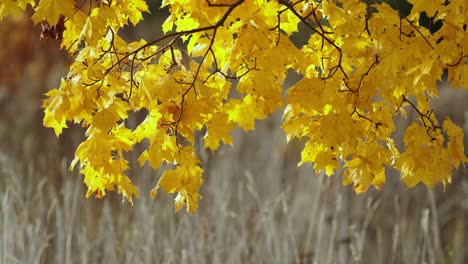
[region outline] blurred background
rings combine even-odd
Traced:
[[[202,198],[198,214],[173,211],[173,196],[162,193],[153,201],[148,196],[162,172],[135,166],[129,173],[142,195],[131,205],[122,201],[122,197],[112,193],[102,200],[85,197],[85,187],[80,174],[67,170],[75,149],[82,139],[84,131],[77,127],[67,128],[58,140],[51,129],[43,128],[41,103],[47,90],[58,86],[71,61],[53,40],[39,40],[40,29],[29,21],[30,14],[1,21],[0,27],[0,263],[468,263],[468,168],[454,172],[453,182],[445,188],[438,186],[433,190],[420,185],[408,190],[394,171],[390,171],[382,192],[371,188],[366,194],[355,195],[350,186],[341,186],[341,171],[334,176],[315,175],[310,165],[297,168],[303,142],[294,141],[287,145],[284,134],[280,129],[281,113],[277,112],[270,119],[256,122],[256,131],[246,133],[240,130],[234,131],[234,146],[224,146],[212,154],[200,148],[199,155],[205,166],[205,182],[201,190]],[[433,105],[438,118],[450,117],[468,133],[468,92],[440,83],[441,99]],[[137,28],[123,30],[126,39],[151,38],[162,34],[158,27],[167,16],[166,11],[157,9],[159,0],[153,2],[151,12]],[[398,120],[397,137],[412,120]],[[136,161],[137,154],[131,154],[131,159]]]

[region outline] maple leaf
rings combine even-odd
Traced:
[[[132,0],[130,1],[125,1],[128,3],[122,3],[127,5],[127,9],[126,14],[128,15],[129,19],[133,25],[135,25],[139,23],[143,18],[142,12],[149,12],[148,6],[144,0]]]
[[[25,10],[28,5],[35,7],[36,5],[36,1],[34,0],[15,0],[17,1],[9,0],[3,0],[0,4],[0,21],[5,17],[9,15],[18,15]]]
[[[67,128],[65,110],[67,106],[67,102],[66,100],[58,89],[54,89],[45,94],[50,97],[43,102],[42,107],[46,109],[44,118],[43,122],[44,126],[53,128],[55,133],[57,137],[62,133],[63,128]],[[61,83],[64,83],[63,79]]]
[[[229,101],[225,106],[228,117],[230,121],[233,121],[238,123],[240,127],[241,127],[247,131],[255,128],[255,119],[259,116],[258,112],[260,109],[256,106],[257,100],[252,96],[247,94],[242,100],[238,100],[234,99]]]
[[[453,167],[458,168],[462,164],[468,162],[468,158],[464,155],[463,130],[459,127],[452,123],[451,119],[446,119],[443,124],[443,126],[447,132],[449,140],[447,146],[448,154],[453,164]]]
[[[287,90],[287,104],[293,104],[297,103],[305,110],[312,112],[312,111],[321,112],[327,103],[326,92],[325,93],[326,86],[323,81],[315,78],[312,79],[308,78],[304,78],[297,83],[297,84]]]
[[[32,19],[36,24],[42,21],[42,20],[46,20],[50,25],[56,25],[59,20],[60,15],[64,15],[66,17],[71,17],[75,12],[74,6],[75,2],[74,0],[41,0],[36,7],[35,12],[32,17]]]
[[[217,149],[221,141],[225,144],[232,144],[232,138],[229,132],[235,128],[234,124],[228,120],[228,116],[223,113],[217,113],[211,118],[209,120],[206,125],[207,127],[207,132],[205,136],[205,145],[213,151]]]
[[[154,143],[150,145],[148,149],[143,152],[139,157],[138,159],[140,163],[140,165],[143,165],[147,159],[152,168],[155,169],[159,168],[163,160],[162,146],[156,142],[154,142]]]
[[[414,14],[419,14],[423,12],[427,12],[426,13],[429,17],[433,17],[445,2],[446,1],[440,0],[436,0],[428,2],[423,2],[415,0],[409,0],[408,2],[412,4],[413,6],[412,10],[410,11]]]
[[[165,192],[170,193],[178,192],[178,196],[176,197],[175,210],[178,211],[185,205],[187,205],[187,211],[194,213],[197,211],[198,205],[198,200],[200,196],[198,192],[199,188],[202,183],[202,174],[203,170],[197,166],[192,166],[188,167],[184,166],[180,166],[173,170],[168,170],[164,172],[155,188],[152,190],[151,195],[153,198],[156,196],[158,188],[162,188]]]

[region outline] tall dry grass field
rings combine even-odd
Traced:
[[[297,168],[300,141],[288,146],[279,127],[280,119],[276,116],[270,120],[258,122],[256,131],[247,133],[235,131],[235,147],[226,146],[212,155],[203,150],[199,153],[206,166],[206,182],[201,190],[203,197],[199,212],[194,216],[181,211],[175,215],[172,206],[172,196],[161,193],[154,201],[147,196],[161,172],[154,172],[147,168],[133,168],[130,173],[143,196],[132,205],[122,202],[122,198],[112,193],[103,200],[86,199],[81,176],[67,170],[70,160],[49,131],[31,132],[18,139],[5,138],[15,150],[3,149],[0,158],[0,263],[468,263],[467,239],[468,183],[465,175],[457,175],[445,191],[438,187],[434,191],[422,186],[407,190],[396,175],[390,176],[383,191],[370,190],[367,194],[355,195],[350,188],[341,186],[339,172],[332,178],[314,174],[309,166]],[[11,137],[24,128],[16,127],[20,122],[13,121],[2,128]],[[40,139],[40,134],[49,136]],[[77,143],[72,137],[70,142]],[[34,123],[41,121],[30,119]]]

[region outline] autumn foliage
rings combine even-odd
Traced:
[[[288,140],[298,138],[306,140],[300,164],[311,162],[316,170],[331,175],[340,167],[344,168],[343,184],[353,184],[355,192],[364,192],[371,186],[381,188],[385,181],[386,170],[393,168],[401,172],[401,178],[410,188],[421,182],[431,187],[438,183],[450,183],[452,172],[468,161],[464,154],[463,130],[448,119],[439,121],[431,110],[430,102],[437,99],[439,82],[444,74],[451,86],[468,89],[468,63],[467,8],[465,0],[409,1],[413,6],[409,15],[403,16],[385,2],[349,0],[295,1],[205,0],[167,0],[162,2],[171,12],[162,27],[165,34],[151,39],[128,43],[119,36],[119,30],[130,23],[135,26],[149,9],[144,0],[40,0],[8,0],[0,2],[0,18],[21,13],[27,8],[33,8],[32,21],[42,27],[42,38],[55,38],[73,58],[68,75],[61,80],[59,88],[50,90],[43,104],[45,110],[44,125],[53,128],[57,136],[72,123],[86,128],[86,139],[78,146],[72,168],[78,163],[88,189],[87,196],[94,195],[101,197],[115,188],[129,201],[139,193],[125,172],[130,168],[124,153],[134,151],[135,144],[146,143],[146,149],[137,155],[140,165],[147,163],[154,169],[164,166],[165,170],[151,194],[153,198],[160,188],[169,193],[177,193],[174,209],[179,210],[186,205],[189,212],[197,211],[203,172],[200,160],[195,156],[194,131],[203,131],[205,146],[213,151],[223,144],[233,144],[230,132],[238,126],[247,131],[255,128],[255,120],[267,118],[277,109],[283,112],[283,127]],[[410,108],[418,114],[417,120],[408,127],[403,137],[404,149],[398,149],[394,142],[394,117],[405,114]],[[289,70],[299,73],[303,78],[284,93],[283,84]],[[148,116],[134,128],[129,125],[129,115],[143,110]],[[299,47],[291,41],[291,35],[300,34],[307,36],[307,42]],[[442,25],[435,29],[430,26],[441,21]]]

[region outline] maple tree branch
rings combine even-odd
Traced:
[[[127,103],[130,103],[131,96],[132,96],[134,80],[134,65],[135,59],[137,55],[137,53],[135,53],[131,61],[130,74],[130,87],[129,94],[126,99]]]
[[[140,59],[140,64],[155,57],[157,55],[161,53],[163,53],[168,49],[170,49],[173,62],[174,65],[177,65],[177,61],[175,60],[174,49],[175,41],[177,41],[182,36],[180,36],[173,38],[171,41],[162,47],[160,48],[152,54]]]
[[[220,20],[216,23],[214,25],[203,27],[196,29],[178,32],[166,35],[150,42],[138,48],[131,53],[137,53],[141,50],[147,47],[154,45],[158,42],[170,37],[174,37],[171,42],[173,42],[175,38],[178,38],[200,32],[205,32],[213,30],[213,31],[209,45],[202,57],[198,65],[192,80],[189,84],[189,87],[185,89],[181,96],[180,107],[179,105],[180,110],[177,119],[171,124],[164,124],[174,126],[174,135],[177,135],[180,122],[182,118],[184,111],[186,95],[193,89],[197,96],[195,85],[198,78],[201,68],[208,54],[211,53],[216,63],[216,59],[214,53],[212,49],[216,36],[217,31],[220,26],[222,26],[234,9],[246,0],[240,0],[234,3],[229,5],[225,4],[212,4],[207,0],[208,6],[225,7],[229,7]],[[219,70],[216,64],[215,72],[220,72],[223,76],[227,76]],[[174,59],[174,56],[172,44],[170,45],[172,58]],[[176,141],[177,145],[179,144],[177,136]],[[126,57],[130,56],[131,52],[130,54]]]
[[[375,59],[374,61],[367,70],[364,74],[362,74],[358,84],[357,90],[359,93],[360,87],[361,89],[362,82],[364,78],[364,77],[368,76],[368,75],[373,68],[379,63],[379,60],[378,55],[375,55]]]
[[[76,10],[80,10],[84,5],[87,0],[82,0],[80,4],[76,6],[75,7]]]
[[[181,96],[180,109],[177,119],[173,122],[174,130],[174,135],[176,135],[176,144],[179,145],[179,142],[177,136],[178,132],[178,128],[183,115],[184,109],[185,104],[184,104],[186,96],[193,88],[196,96],[195,85],[195,83],[197,79],[202,65],[205,60],[206,57],[212,48],[216,36],[217,28],[218,27],[216,27],[213,32],[212,38],[211,38],[209,46],[204,54],[201,59],[200,63],[199,63],[194,76],[191,83],[190,83],[188,88],[185,90]]]
[[[130,59],[130,88],[129,95],[125,101],[129,102],[133,91],[133,84],[137,85],[134,79],[134,70],[140,66],[142,62],[148,60],[161,53],[166,51],[169,47],[172,58],[174,63],[170,66],[178,65],[175,59],[174,50],[173,46],[176,40],[182,38],[180,37],[185,36],[200,32],[204,32],[213,30],[213,36],[209,47],[203,56],[194,76],[193,80],[182,96],[182,100],[181,104],[183,104],[185,96],[194,86],[204,60],[211,49],[212,45],[213,45],[217,29],[224,24],[224,23],[235,8],[246,0],[240,0],[232,4],[213,4],[207,0],[208,6],[229,7],[222,17],[213,25],[203,27],[195,29],[171,33],[158,38],[139,47],[133,51],[125,54],[119,58],[117,57],[117,61],[105,70],[104,75],[109,73],[117,66],[121,67],[121,64],[126,60]],[[147,48],[156,44],[168,38],[172,38],[169,43],[152,54],[144,58],[138,59],[137,56],[139,52],[143,51]],[[112,47],[115,51],[114,40],[114,33],[111,28],[112,39],[111,39],[109,48],[105,50],[94,63],[95,64],[103,58],[107,54],[111,54],[115,53],[117,56],[117,52],[112,52]],[[180,122],[181,113],[178,119]],[[137,58],[139,61],[136,65]]]
[[[105,49],[101,47],[101,54],[94,60],[93,65],[99,63],[105,56],[109,55],[111,59],[111,65],[104,70],[103,77],[112,72],[117,66],[120,73],[124,72],[126,67],[129,67],[130,78],[129,91],[128,95],[123,100],[129,103],[133,93],[134,87],[139,87],[138,83],[135,79],[135,73],[141,67],[143,63],[168,50],[169,48],[172,60],[172,63],[167,71],[170,71],[172,67],[178,64],[174,51],[174,45],[177,40],[184,36],[188,36],[195,33],[213,31],[209,45],[202,57],[194,73],[193,79],[189,83],[179,82],[180,83],[189,85],[182,94],[180,99],[178,115],[175,121],[170,124],[160,124],[163,125],[169,125],[173,127],[172,131],[176,138],[177,145],[179,145],[177,136],[180,123],[184,112],[186,96],[190,91],[194,90],[196,97],[197,95],[195,85],[203,65],[207,56],[211,53],[216,63],[214,73],[219,73],[229,79],[240,78],[244,76],[252,70],[256,69],[256,65],[252,68],[248,66],[246,72],[237,76],[230,76],[224,73],[219,69],[213,49],[214,42],[216,38],[216,34],[219,27],[223,26],[229,16],[235,8],[246,0],[240,0],[232,4],[213,4],[207,0],[208,6],[223,7],[228,7],[226,11],[220,19],[215,24],[194,29],[171,33],[157,38],[152,41],[140,46],[131,52],[123,53],[119,53],[114,44],[115,36],[114,30],[110,29],[111,38],[109,42],[109,47]],[[170,39],[169,43],[151,53],[150,55],[144,56],[146,49],[166,39]],[[104,82],[104,77],[99,80],[89,79],[93,81],[89,83],[82,83],[86,86],[91,86],[100,83],[97,92],[99,97],[99,90],[102,86]],[[112,58],[112,54],[116,56],[115,63]],[[82,62],[88,67],[87,62]]]
[[[310,29],[321,37],[325,41],[334,47],[339,53],[339,55],[338,64],[330,69],[329,70],[329,74],[323,79],[327,79],[332,77],[337,71],[339,69],[347,80],[349,78],[348,77],[342,66],[342,62],[343,54],[342,50],[334,41],[327,37],[325,32],[318,30],[314,27],[300,14],[295,10],[294,5],[290,3],[286,0],[278,0],[278,4],[279,3],[287,7],[287,9],[291,11],[296,17]],[[331,32],[327,32],[327,34],[332,34]]]
[[[90,0],[89,2],[88,11],[88,15],[92,14],[91,13],[92,7],[92,2],[94,1]]]
[[[365,2],[366,6],[365,23],[364,31],[368,34],[369,37],[371,37],[371,33],[369,27],[369,21],[372,16],[372,9],[371,11],[372,6],[369,0],[366,0]]]
[[[452,64],[446,63],[446,65],[450,67],[454,67],[458,65],[462,62],[463,58],[468,58],[468,55],[464,55],[463,52],[464,51],[461,51],[459,59],[457,60],[458,61]]]
[[[204,54],[201,59],[200,63],[199,63],[192,81],[189,86],[184,92],[181,96],[180,109],[178,117],[176,121],[175,122],[175,134],[177,134],[179,124],[180,124],[184,110],[184,105],[185,97],[191,89],[195,89],[195,83],[197,79],[202,65],[205,60],[206,57],[212,48],[216,36],[217,28],[215,28],[213,32],[212,38],[211,38],[209,46]]]
[[[313,16],[315,23],[319,26],[320,30],[321,31],[323,35],[328,34],[333,34],[333,32],[326,31],[323,27],[321,22],[319,18],[317,16],[317,11],[318,7],[322,5],[321,1],[320,3],[317,4],[317,6],[313,7],[311,12],[305,16],[306,18],[310,16],[311,15]],[[323,47],[323,44],[322,45]]]
[[[194,29],[177,32],[172,33],[162,36],[147,43],[139,47],[132,52],[128,53],[115,63],[108,68],[108,71],[111,71],[117,64],[121,63],[126,59],[132,55],[146,48],[154,45],[166,39],[171,37],[178,38],[200,32],[208,31],[216,29],[222,26],[234,9],[246,0],[240,0],[230,5],[228,9],[220,19],[213,25],[203,27]]]
[[[234,75],[229,75],[220,70],[218,64],[216,57],[211,47],[209,48],[210,52],[212,55],[214,61],[215,67],[214,71],[209,74],[202,83],[206,83],[209,79],[217,73],[221,74],[224,78],[234,80],[239,79],[246,75],[251,71],[254,70],[258,70],[256,67],[256,60],[254,57],[254,65],[253,67],[249,67],[245,61],[244,62],[247,67],[246,66],[247,71],[239,75],[237,75],[238,70],[237,70],[232,74]]]
[[[423,126],[427,128],[427,135],[431,137],[431,141],[436,139],[431,135],[431,131],[434,131],[442,128],[439,126],[437,126],[431,118],[433,111],[427,111],[426,114],[422,113],[420,109],[418,109],[416,105],[412,102],[404,95],[402,95],[402,102],[400,106],[401,107],[404,102],[408,103],[417,113],[419,116],[423,125]],[[426,121],[430,123],[428,125]]]
[[[411,38],[415,36],[414,31],[412,31],[409,33],[407,33],[403,32],[402,25],[402,20],[404,19],[400,18],[399,21],[399,40],[402,41],[402,36],[407,36],[405,37]]]
[[[344,83],[347,88],[346,90],[337,90],[340,92],[346,92],[355,93],[359,94],[360,88],[362,87],[362,83],[364,78],[369,75],[370,71],[380,62],[378,57],[376,54],[373,62],[369,67],[365,73],[361,75],[358,85],[356,89],[353,89],[349,87],[348,82],[347,83],[345,79],[344,82]]]
[[[281,10],[277,12],[277,26],[269,30],[273,30],[277,29],[277,33],[278,37],[276,42],[276,46],[278,46],[281,38],[281,16],[282,12],[287,11],[285,10],[289,10],[287,8],[282,10]]]
[[[459,129],[449,122],[443,131],[427,100],[425,86],[436,85],[440,78],[437,74],[424,75],[425,85],[413,85],[411,91],[401,91],[403,98],[394,98],[382,89],[414,82],[413,70],[407,70],[409,63],[421,67],[423,73],[436,64],[446,71],[458,73],[467,62],[467,55],[457,37],[465,33],[468,26],[452,15],[440,17],[441,26],[434,28],[437,15],[423,17],[424,6],[416,6],[407,12],[381,6],[378,0],[361,0],[349,5],[339,0],[285,0],[267,1],[221,0],[188,1],[180,0],[165,1],[172,17],[163,24],[164,33],[155,35],[147,42],[128,42],[120,37],[117,30],[140,21],[150,9],[144,0],[125,6],[113,0],[74,0],[62,8],[50,7],[53,0],[41,0],[37,6],[34,23],[42,22],[44,36],[62,39],[62,48],[69,47],[74,59],[67,76],[57,89],[46,95],[44,125],[53,128],[58,137],[70,121],[87,126],[86,143],[77,148],[72,167],[79,161],[86,178],[97,178],[96,183],[88,184],[88,193],[102,197],[109,188],[109,175],[120,179],[111,182],[129,200],[138,193],[125,177],[128,159],[124,152],[141,150],[138,145],[143,144],[146,149],[138,158],[140,165],[148,161],[152,168],[178,169],[163,174],[151,194],[153,198],[159,188],[169,192],[178,192],[175,210],[186,204],[190,212],[196,211],[202,166],[198,158],[199,144],[196,133],[205,133],[204,146],[214,151],[219,145],[233,142],[229,132],[236,127],[248,130],[255,127],[255,121],[271,115],[275,108],[283,108],[283,128],[288,138],[307,138],[300,163],[312,162],[316,171],[323,169],[328,176],[337,166],[350,170],[343,183],[354,183],[355,192],[364,192],[370,185],[381,186],[385,171],[380,165],[400,170],[404,181],[410,186],[420,181],[432,186],[436,181],[448,182],[451,170],[466,161],[459,143],[446,145],[448,138],[459,137]],[[406,111],[412,112],[414,133],[403,134],[405,142],[419,136],[423,138],[406,144],[401,156],[391,140],[395,138],[392,116]],[[443,9],[449,14],[456,14],[463,0],[449,0],[453,4],[439,3],[430,8]],[[293,70],[308,82],[299,82],[286,91],[280,87]],[[67,34],[61,37],[64,21],[50,25],[45,21],[56,21],[56,13],[60,10],[67,15]],[[126,122],[142,109],[147,119],[136,124]],[[297,34],[307,33],[305,46],[290,42]],[[233,79],[241,79],[238,89],[245,97],[241,100],[229,91],[236,88]],[[449,79],[455,84],[463,84],[463,76],[456,74]],[[444,49],[428,50],[427,44],[433,48],[440,44],[453,49],[447,53]],[[428,163],[413,162],[423,155],[428,156]],[[325,118],[331,108],[339,115]],[[401,55],[401,51],[412,53],[410,58]],[[356,132],[350,139],[349,128]],[[255,76],[260,69],[265,76]],[[437,140],[436,144],[428,144],[430,140]],[[93,20],[94,15],[103,16]],[[410,74],[399,74],[403,70]]]
[[[414,25],[412,21],[411,22],[408,18],[404,18],[405,20],[406,21],[416,30],[425,41],[431,48],[433,51],[434,49],[434,48],[430,42],[428,40],[422,33],[419,29],[419,28]]]
[[[285,9],[277,11],[277,21],[278,21],[276,26],[272,28],[269,29],[272,30],[277,30],[278,34],[278,37],[276,42],[276,46],[278,46],[281,38],[281,15],[286,11],[290,9],[287,6]],[[302,2],[304,2],[304,0],[300,0],[290,5],[293,7],[298,4]]]
[[[355,114],[360,118],[364,119],[374,124],[376,129],[377,129],[383,124],[380,122],[376,122],[370,118],[365,116],[358,111],[357,107],[354,107],[353,112],[352,110],[351,117],[354,113]]]
[[[351,115],[355,114],[360,118],[362,118],[370,122],[374,123],[373,120],[359,113],[359,112],[355,106],[351,114]]]

